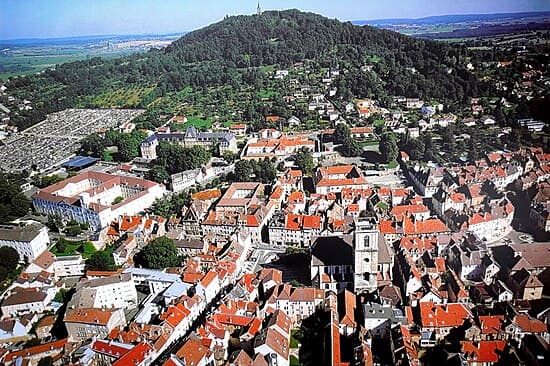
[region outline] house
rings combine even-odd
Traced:
[[[16,316],[24,314],[33,313],[41,314],[48,309],[48,306],[53,298],[54,294],[52,291],[43,291],[37,288],[28,288],[28,289],[17,287],[11,291],[11,292],[3,301],[1,306],[3,317]]]
[[[53,327],[57,319],[57,315],[47,315],[38,321],[38,322],[35,327],[36,336],[41,339],[45,338],[51,335],[51,330]]]
[[[239,151],[235,135],[226,131],[224,132],[200,132],[193,126],[189,126],[184,133],[155,133],[146,138],[140,145],[141,156],[146,159],[157,159],[157,148],[161,141],[166,141],[172,144],[177,144],[184,147],[201,146],[210,149],[214,147],[218,148],[221,156],[226,150],[235,153]]]
[[[176,353],[177,358],[183,361],[183,365],[208,366],[214,363],[213,353],[210,349],[206,347],[195,337],[190,337]]]
[[[109,309],[87,308],[79,308],[74,310],[68,309],[64,318],[64,322],[67,329],[69,341],[84,341],[93,337],[102,338],[106,338],[113,329],[123,327],[127,324],[123,309]]]
[[[33,261],[45,251],[46,251],[50,243],[47,226],[37,223],[22,225],[0,225],[0,247],[5,246],[11,247],[17,251],[21,261],[25,258],[29,261]]]
[[[452,329],[463,325],[466,320],[472,318],[471,312],[465,304],[451,303],[443,305],[429,302],[422,302],[419,304],[420,310],[420,325],[422,329],[421,332],[425,335],[431,335],[428,337],[423,337],[421,341],[421,346],[433,346],[437,340],[444,338]]]
[[[27,327],[22,322],[20,319],[4,319],[0,321],[0,344],[5,343],[18,342],[26,340],[29,336]]]
[[[323,228],[321,217],[317,216],[289,213],[282,216],[278,215],[274,215],[268,226],[270,243],[280,245],[295,245],[305,247],[309,246],[312,238],[320,235]]]
[[[316,193],[321,194],[326,194],[330,192],[339,192],[346,188],[357,189],[365,189],[369,188],[368,182],[359,168],[353,165],[345,165],[341,166],[321,167],[317,169],[313,178],[315,187]]]
[[[315,311],[321,307],[324,302],[324,290],[310,287],[294,287],[288,284],[284,284],[275,289],[272,296],[275,298],[275,309],[284,311],[292,321],[294,325],[300,324],[302,320],[312,315]]]
[[[153,362],[157,355],[154,348],[149,344],[144,342],[140,342],[127,352],[122,355],[119,359],[112,363],[113,366],[125,366],[129,365],[138,366],[148,366]]]
[[[256,182],[237,182],[232,184],[210,212],[207,217],[202,223],[203,234],[220,234],[231,235],[238,229],[243,232],[251,235],[251,240],[255,242],[262,240],[262,232],[268,221],[275,211],[275,205],[266,194],[266,185]]]
[[[233,134],[237,136],[242,136],[246,135],[247,125],[242,123],[240,124],[231,124],[229,128],[229,131]]]
[[[512,320],[512,322],[505,327],[505,331],[515,340],[519,343],[521,343],[521,341],[526,335],[533,334],[540,336],[548,342],[549,340],[549,335],[548,328],[546,324],[540,320],[533,318],[526,314],[517,314]]]
[[[8,352],[3,359],[3,364],[6,366],[25,364],[24,362],[38,363],[42,359],[48,357],[54,358],[63,353],[67,344],[67,339],[63,339],[52,342],[46,343],[16,351]],[[18,363],[23,360],[25,361]]]
[[[481,341],[465,341],[461,342],[461,351],[467,363],[476,366],[489,366],[494,364],[501,359],[501,356],[506,346],[506,342],[502,340],[483,340]]]
[[[272,328],[268,328],[259,333],[261,334],[254,339],[254,352],[271,360],[272,364],[275,364],[279,366],[289,366],[289,337],[282,334]]]
[[[199,282],[196,287],[197,293],[204,298],[206,303],[208,303],[213,300],[220,290],[220,280],[216,271],[210,270]]]

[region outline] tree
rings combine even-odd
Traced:
[[[389,163],[393,161],[397,158],[398,152],[397,141],[394,133],[389,131],[382,134],[380,141],[379,148],[382,158],[383,163]]]
[[[336,127],[333,134],[333,139],[334,143],[339,144],[341,144],[348,140],[351,136],[351,131],[349,127],[345,124],[341,123],[336,126]]]
[[[160,165],[155,165],[153,168],[148,171],[146,176],[147,178],[148,179],[158,183],[166,183],[170,177],[165,167]]]
[[[97,133],[93,133],[80,141],[80,145],[81,145],[80,149],[79,154],[87,156],[93,156],[91,157],[101,158],[104,150],[105,149],[104,142],[103,138]]]
[[[344,155],[345,156],[350,157],[359,156],[363,153],[363,149],[360,143],[355,138],[350,136],[343,141],[341,150]]]
[[[277,175],[277,170],[273,163],[268,158],[264,158],[261,162],[253,162],[254,168],[254,173],[257,179],[258,179],[265,184],[272,183],[275,179]]]
[[[239,182],[243,182],[250,181],[254,173],[254,169],[253,162],[250,160],[240,160],[235,163],[234,173],[233,171],[234,180]]]
[[[231,164],[232,163],[237,159],[238,155],[231,151],[227,150],[223,152],[222,156],[227,162]]]
[[[18,252],[14,249],[10,247],[4,246],[0,248],[0,267],[4,268],[9,272],[13,272],[17,267],[20,260]]]
[[[302,147],[295,155],[294,159],[295,163],[302,171],[306,175],[312,175],[315,165],[311,152],[306,148]]]
[[[82,233],[82,229],[78,223],[77,225],[67,226],[64,231],[67,235],[72,236],[77,236],[81,234]]]
[[[21,189],[19,184],[16,181],[17,177],[10,175],[0,173],[0,223],[3,223],[11,221],[26,214],[29,210],[31,206],[30,200],[26,198]]]
[[[194,146],[187,148],[177,145],[162,141],[157,148],[157,157],[156,166],[166,167],[165,168],[168,174],[173,174],[193,169],[196,169],[206,164],[210,161],[211,155],[210,151],[201,146]],[[162,170],[157,170],[156,173],[162,173]]]
[[[88,259],[87,264],[88,269],[92,270],[105,271],[116,271],[117,267],[114,261],[111,250],[101,250],[96,252]]]
[[[169,267],[179,266],[181,263],[177,250],[172,239],[171,239],[164,236],[156,238],[144,247],[142,251],[137,255],[138,262],[146,268],[159,269],[163,269]]]

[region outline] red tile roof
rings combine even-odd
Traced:
[[[110,309],[88,308],[78,308],[65,315],[64,322],[70,322],[90,324],[94,324],[107,325],[112,316],[116,309]]]
[[[420,309],[421,323],[422,327],[429,327],[433,328],[444,327],[457,327],[463,324],[466,319],[471,317],[471,314],[469,310],[464,304],[452,303],[444,305],[440,305],[430,302],[420,302]]]
[[[113,357],[117,359],[121,357],[125,354],[130,351],[133,346],[128,345],[128,348],[113,342],[97,339],[92,343],[92,349],[96,352],[104,354]]]
[[[548,331],[546,324],[538,319],[532,318],[525,314],[519,314],[514,318],[513,323],[519,327],[522,332],[537,333],[543,333]]]
[[[191,338],[177,351],[176,355],[185,362],[186,365],[198,365],[202,360],[211,355],[211,351],[202,345],[202,344],[198,339]]]
[[[217,275],[218,274],[214,271],[209,271],[201,280],[200,282],[202,286],[207,287],[216,279]]]
[[[61,352],[67,343],[67,339],[63,339],[61,340],[47,343],[23,349],[24,350],[15,351],[7,353],[4,359],[5,362],[8,363],[20,357],[24,358],[28,358],[36,356],[54,350],[58,350]]]
[[[191,312],[181,303],[176,304],[178,305],[173,306],[169,306],[167,310],[161,314],[160,319],[165,320],[168,324],[174,328],[178,326]]]
[[[468,362],[475,363],[491,363],[499,361],[500,356],[506,345],[506,341],[482,341],[476,342],[466,341],[462,343],[462,352],[465,356]]]
[[[502,325],[504,322],[504,316],[491,315],[489,316],[479,316],[479,320],[482,334],[496,334],[502,331]]]
[[[133,366],[140,365],[147,357],[150,353],[154,351],[153,347],[146,343],[142,342],[138,344],[123,356],[119,359],[113,363],[113,366]]]

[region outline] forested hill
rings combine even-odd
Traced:
[[[64,64],[41,74],[11,80],[7,85],[16,95],[34,101],[34,110],[14,121],[23,128],[41,119],[45,113],[75,106],[94,106],[93,96],[113,89],[136,86],[148,88],[135,104],[126,107],[145,107],[160,96],[189,87],[198,88],[221,85],[230,85],[236,88],[252,83],[257,73],[262,72],[259,66],[279,64],[280,68],[305,59],[317,61],[322,67],[337,66],[345,70],[344,77],[338,82],[339,97],[347,98],[351,96],[383,98],[388,95],[403,95],[411,97],[438,98],[447,101],[462,101],[468,96],[480,95],[484,87],[465,67],[470,56],[466,49],[432,41],[415,39],[389,31],[366,26],[362,27],[295,10],[265,12],[261,15],[229,17],[220,22],[187,34],[165,49],[109,60],[99,58]],[[361,65],[374,64],[374,73],[361,72]]]

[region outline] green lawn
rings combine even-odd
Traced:
[[[263,99],[270,99],[274,97],[278,96],[279,93],[275,91],[271,90],[263,90],[263,89],[258,92],[258,96]]]
[[[386,168],[392,169],[397,167],[398,165],[399,164],[395,161],[393,161],[391,162],[386,165],[388,167]]]
[[[61,240],[65,243],[65,247],[63,251],[60,251],[60,244],[59,240],[55,246],[50,249],[53,254],[57,256],[67,256],[81,254],[83,258],[88,259],[92,254],[96,252],[96,250],[92,243],[87,241],[73,241],[67,240],[62,238]]]
[[[371,146],[375,146],[379,145],[379,141],[362,141],[364,142],[360,142],[360,144],[362,147]]]
[[[373,123],[374,128],[375,127],[379,126],[383,126],[385,125],[385,121],[380,119],[379,120],[375,120]]]
[[[290,363],[289,361],[290,366],[299,366],[300,364],[299,360],[294,356],[292,354],[290,357]]]

